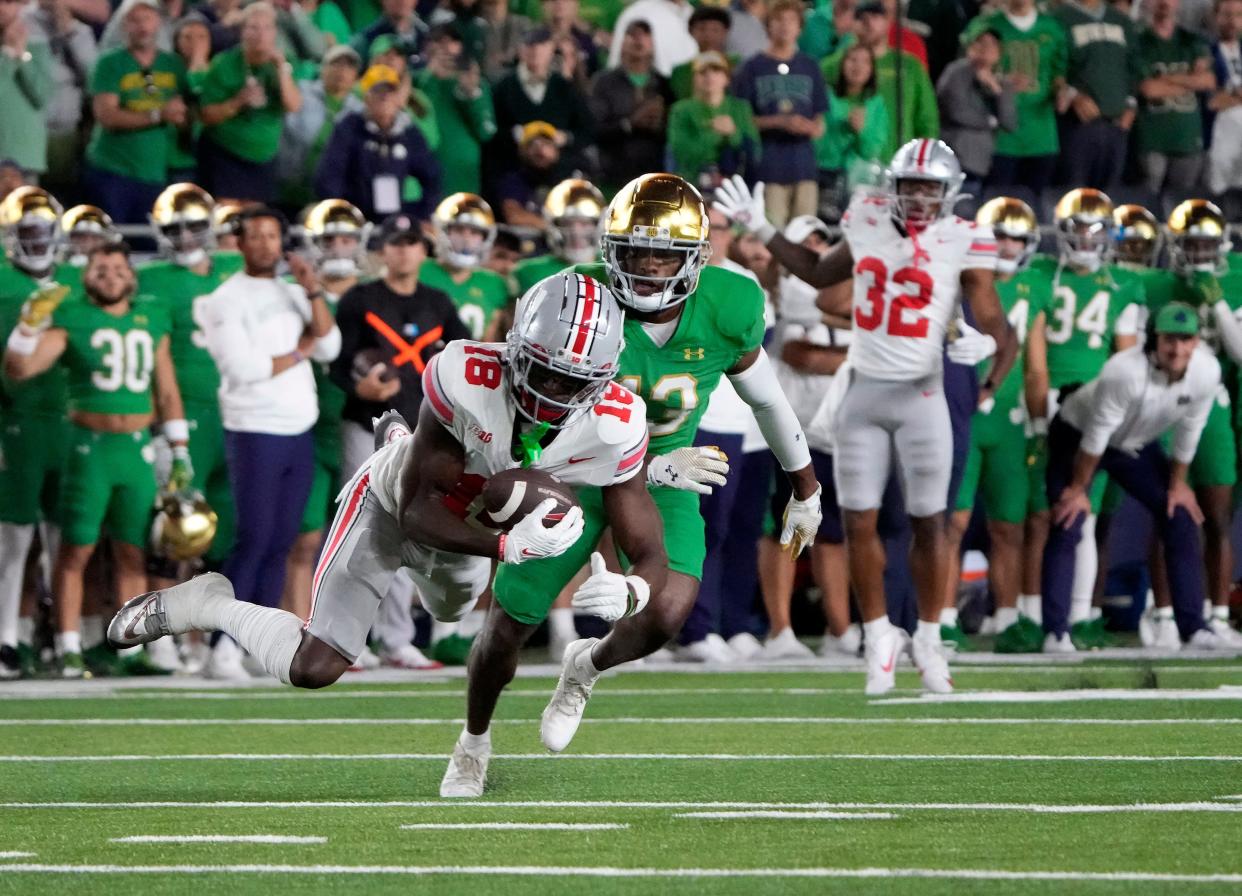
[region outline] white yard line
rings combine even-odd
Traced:
[[[1061,870],[1028,870],[904,868],[637,868],[578,866],[477,866],[325,865],[260,864],[212,865],[15,864],[0,867],[6,873],[200,875],[209,874],[404,875],[563,877],[628,878],[817,878],[860,879],[895,878],[1014,881],[1208,883],[1242,883],[1242,874],[1232,873],[1195,874],[1129,871],[1097,872]]]
[[[135,835],[116,838],[111,838],[109,842],[129,844],[178,844],[223,843],[277,844],[296,844],[301,845],[326,843],[328,838],[321,836],[301,836],[257,834],[259,835]]]
[[[894,819],[900,816],[889,812],[802,811],[751,810],[753,811],[725,811],[680,813],[673,816],[677,818],[723,820],[764,819],[781,820],[843,820]]]
[[[937,761],[1040,762],[1204,762],[1227,763],[1242,762],[1242,755],[1152,755],[1106,754],[1099,755],[999,754],[808,753],[796,754],[690,753],[608,753],[556,754],[540,753],[495,753],[491,758],[504,760],[671,761]],[[19,763],[205,761],[442,761],[447,757],[442,753],[382,753],[360,754],[296,753],[219,753],[215,754],[0,755],[0,762]]]
[[[0,851],[0,859],[34,858],[37,854],[32,852],[14,851]]]
[[[536,830],[559,831],[591,831],[628,829],[631,825],[623,823],[570,823],[548,822],[486,822],[484,823],[416,823],[399,825],[402,830],[441,830],[448,829],[471,830],[511,830],[532,831]]]
[[[945,694],[926,693],[916,697],[883,698],[870,701],[871,705],[916,705],[974,703],[1045,703],[1099,701],[1224,701],[1242,700],[1242,686],[1221,686],[1215,689],[1087,689],[1032,691],[968,691]]]
[[[1002,726],[1050,725],[1114,726],[1193,725],[1242,725],[1242,717],[1135,719],[1079,718],[896,717],[735,717],[722,717],[596,717],[584,719],[582,724],[697,725],[765,724],[820,725],[911,725],[918,726],[969,725]],[[5,727],[108,727],[293,726],[425,726],[442,725],[461,726],[466,721],[462,718],[244,718],[63,718],[13,719],[2,722]],[[493,725],[531,725],[531,719],[493,719]]]
[[[239,809],[407,809],[604,809],[647,810],[778,810],[782,811],[861,810],[1004,812],[1043,814],[1110,814],[1117,813],[1242,812],[1242,802],[1195,802],[1112,804],[1062,804],[963,802],[920,802],[916,803],[699,801],[629,801],[607,800],[548,801],[430,800],[393,801],[172,801],[96,802],[77,801],[0,803],[0,809],[19,810],[56,810]],[[1224,800],[1242,800],[1240,796],[1218,798]]]

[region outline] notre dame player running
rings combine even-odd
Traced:
[[[570,265],[591,263],[599,260],[599,231],[606,204],[600,191],[588,181],[578,178],[568,178],[550,189],[543,206],[544,233],[550,253],[522,260],[514,269],[513,275],[520,296],[536,283]]]
[[[79,630],[85,568],[104,529],[112,538],[117,593],[125,594],[146,589],[145,552],[150,516],[157,490],[148,430],[153,416],[153,401],[173,449],[172,488],[184,489],[190,481],[187,444],[189,433],[175,377],[169,343],[170,324],[161,303],[134,299],[136,280],[125,246],[113,243],[93,250],[84,273],[85,299],[68,301],[40,320],[30,307],[10,337],[4,359],[5,374],[18,381],[34,377],[59,364],[67,371],[70,444],[62,482],[59,513],[62,537],[55,564],[53,588],[58,610],[57,649],[64,677],[81,677],[84,672]]]
[[[218,400],[220,374],[206,347],[206,340],[198,317],[199,300],[210,295],[223,281],[242,268],[240,253],[216,251],[212,225],[215,202],[207,192],[189,182],[170,185],[156,199],[149,218],[162,256],[137,266],[138,294],[152,297],[163,304],[171,324],[170,347],[178,384],[192,436],[193,485],[218,515],[217,534],[206,556],[208,566],[216,566],[228,555],[234,534],[233,503],[225,464],[223,431]],[[175,572],[168,570],[168,578],[175,578]]]
[[[669,559],[668,583],[646,613],[621,621],[605,639],[579,639],[566,647],[560,681],[543,717],[540,736],[549,750],[562,751],[575,734],[595,679],[604,670],[655,652],[677,634],[695,602],[705,553],[704,525],[697,492],[686,490],[691,482],[722,484],[727,467],[717,449],[693,447],[693,438],[710,396],[724,374],[754,411],[761,430],[793,485],[780,542],[797,554],[812,542],[820,522],[820,490],[801,428],[762,349],[764,296],[758,284],[725,268],[705,267],[709,251],[707,211],[697,191],[683,179],[669,174],[648,174],[631,181],[618,193],[605,214],[603,238],[604,264],[578,266],[577,271],[608,283],[626,312],[625,343],[616,379],[646,400],[649,436],[647,479],[664,523],[664,540]],[[581,492],[585,523],[584,536],[564,554],[518,567],[501,566],[494,584],[495,600],[511,618],[528,623],[542,621],[559,592],[589,560],[607,520],[599,490]],[[605,572],[593,567],[592,580]]]
[[[34,655],[29,642],[31,623],[20,636],[18,620],[26,558],[33,542],[36,525],[42,522],[41,539],[48,572],[58,539],[55,520],[60,474],[68,438],[64,408],[66,399],[64,370],[58,368],[21,383],[5,381],[0,399],[0,448],[5,462],[0,466],[0,680],[34,672]],[[38,290],[41,304],[57,302],[80,284],[81,270],[57,262],[62,240],[60,203],[44,189],[27,185],[11,192],[0,205],[0,233],[3,237],[4,259],[0,263],[0,332],[7,334],[13,329],[27,300]]]
[[[1112,353],[1136,345],[1140,309],[1144,302],[1143,285],[1133,278],[1119,282],[1108,262],[1112,251],[1113,203],[1102,191],[1083,187],[1066,193],[1056,205],[1054,216],[1058,246],[1057,258],[1041,257],[1032,261],[1032,269],[1052,279],[1052,297],[1043,320],[1033,322],[1027,344],[1045,345],[1049,387],[1028,392],[1028,409],[1036,432],[1046,432],[1047,422],[1055,415],[1060,390],[1094,380]],[[1091,492],[1093,514],[1086,519],[1076,561],[1071,633],[1062,639],[1046,638],[1044,651],[1073,652],[1076,638],[1087,627],[1097,565],[1094,536],[1095,514],[1099,512],[1107,477],[1098,476]],[[1032,537],[1027,549],[1041,555],[1047,535],[1047,501],[1043,489],[1031,495],[1035,522],[1027,531]],[[1045,440],[1036,438],[1031,461],[1033,475],[1041,482],[1046,461]]]
[[[507,284],[503,277],[483,267],[496,236],[496,225],[492,208],[480,197],[471,193],[455,193],[441,201],[431,217],[437,257],[424,262],[419,273],[421,282],[449,294],[458,310],[458,315],[476,340],[497,341],[503,336],[500,323],[509,300]]]
[[[950,571],[945,606],[952,606],[959,576],[960,543],[970,519],[978,491],[982,491],[991,548],[989,555],[990,580],[996,601],[996,652],[1040,652],[1043,637],[1037,622],[1018,613],[1017,602],[1022,583],[1024,526],[1028,508],[1027,441],[1023,388],[1027,360],[1022,350],[1031,324],[1042,319],[1051,296],[1051,281],[1044,273],[1028,268],[1039,241],[1039,225],[1033,210],[1019,198],[997,197],[980,208],[975,220],[991,229],[997,241],[996,290],[1005,313],[1018,338],[1020,355],[992,397],[974,413],[970,426],[970,445],[962,480],[948,528]],[[1035,357],[1034,370],[1043,368],[1043,357]]]

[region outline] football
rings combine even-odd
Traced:
[[[490,478],[482,490],[483,508],[478,517],[484,524],[506,531],[530,513],[538,504],[549,499],[557,500],[557,505],[543,518],[546,526],[554,525],[568,511],[579,504],[573,490],[554,476],[541,470],[517,468],[500,472]]]
[[[397,376],[396,370],[389,364],[391,353],[381,348],[370,348],[359,351],[354,357],[352,368],[353,377],[356,382],[365,378],[377,364],[383,367],[380,376],[381,381],[388,382]]]

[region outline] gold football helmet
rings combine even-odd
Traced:
[[[708,213],[701,196],[690,183],[673,174],[653,173],[637,177],[619,191],[606,211],[601,242],[610,285],[622,306],[642,312],[655,312],[680,304],[697,288],[700,273],[710,256]]]
[[[237,223],[240,215],[245,209],[245,204],[234,200],[225,200],[216,204],[211,216],[211,226],[213,235],[218,245],[224,248],[226,241],[237,239]]]
[[[1023,248],[1016,257],[1007,257],[1003,254],[998,254],[996,271],[1000,274],[1009,276],[1026,267],[1037,248],[1040,240],[1040,231],[1037,217],[1029,205],[1020,199],[1009,197],[996,197],[981,206],[976,215],[977,223],[990,227],[995,236],[1023,241]]]
[[[26,272],[42,276],[50,271],[56,260],[62,237],[60,222],[63,210],[59,202],[45,189],[35,186],[22,186],[11,192],[0,205],[0,228],[6,253],[12,263]]]
[[[217,530],[218,518],[216,513],[197,492],[185,493],[167,493],[160,496],[150,535],[150,545],[153,553],[163,558],[177,562],[198,559],[210,548]]]
[[[91,251],[97,247],[120,241],[120,235],[108,214],[96,206],[83,204],[75,206],[64,213],[61,220],[61,228],[67,239],[69,252],[68,263],[75,267],[84,267]]]
[[[306,212],[303,219],[302,240],[304,248],[323,276],[337,279],[358,276],[371,227],[359,209],[343,199],[327,199],[312,205]]]
[[[1059,251],[1062,262],[1071,266],[1092,271],[1098,270],[1107,260],[1111,252],[1114,205],[1108,196],[1101,191],[1091,188],[1076,188],[1065,194],[1056,205],[1054,215]]]
[[[205,190],[191,183],[177,183],[166,188],[156,199],[149,218],[162,252],[184,267],[191,267],[203,261],[214,246],[212,219],[215,202]]]
[[[1161,245],[1161,232],[1158,220],[1150,211],[1138,204],[1123,204],[1116,208],[1113,215],[1114,233],[1114,249],[1118,262],[1123,265],[1145,268],[1154,267]]]
[[[480,267],[487,258],[496,236],[495,216],[489,204],[475,193],[459,192],[446,197],[436,208],[432,217],[432,223],[437,259],[453,268],[468,269]]]
[[[599,250],[600,229],[605,208],[605,202],[602,193],[588,181],[578,178],[570,178],[559,183],[550,191],[544,203],[543,212],[546,223],[546,237],[551,252],[569,264],[585,264],[595,260]]]
[[[1222,212],[1215,204],[1203,199],[1188,199],[1176,206],[1168,219],[1167,226],[1172,267],[1181,272],[1199,271],[1220,273],[1226,264],[1226,257],[1231,248],[1228,232],[1228,225]]]

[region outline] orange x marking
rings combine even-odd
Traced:
[[[412,363],[416,371],[421,374],[426,366],[420,354],[425,348],[439,340],[443,333],[443,326],[437,326],[418,336],[413,343],[408,343],[378,315],[369,311],[366,315],[365,320],[392,345],[397,351],[390,363],[394,367],[399,367],[407,363]]]

